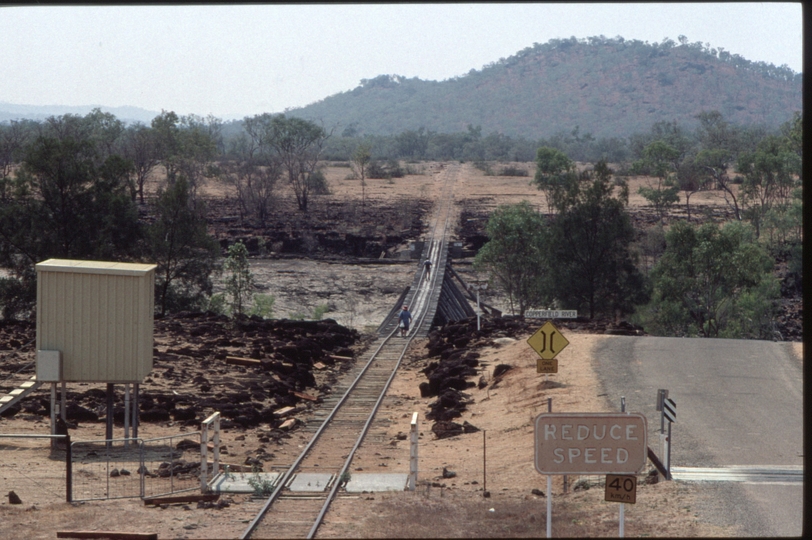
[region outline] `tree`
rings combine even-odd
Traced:
[[[566,192],[577,179],[575,163],[561,151],[551,147],[541,147],[537,150],[536,159],[537,168],[533,183],[545,193],[549,212],[560,204]]]
[[[219,135],[221,123],[211,116],[206,119],[193,115],[180,117],[172,111],[163,111],[160,115],[155,117],[151,123],[157,154],[166,171],[168,184],[174,183],[179,174],[185,175],[191,195],[194,198],[198,186],[203,177],[210,176],[210,163],[216,155],[217,147],[215,138]]]
[[[618,193],[614,193],[616,185],[612,180],[612,171],[602,160],[580,181],[573,184],[557,208],[558,212],[552,224],[550,247],[545,257],[550,261],[552,288],[561,304],[567,308],[588,312],[591,319],[599,312],[614,314],[630,313],[633,306],[646,300],[643,279],[636,265],[636,258],[628,247],[636,235],[625,207],[628,203],[628,188],[622,182]]]
[[[729,222],[721,228],[711,223],[695,226],[679,221],[666,234],[666,250],[651,273],[653,292],[651,301],[644,312],[645,325],[648,331],[660,335],[719,337],[771,337],[772,301],[778,294],[778,283],[770,274],[773,262],[761,245],[754,241],[753,231],[748,225],[738,222]]]
[[[137,124],[127,128],[124,138],[124,155],[133,163],[135,178],[135,192],[133,198],[137,195],[141,203],[144,204],[144,186],[149,175],[160,162],[155,132],[149,127],[142,124]]]
[[[24,123],[17,121],[12,121],[8,124],[0,124],[0,201],[5,200],[10,195],[11,187],[11,174],[13,166],[21,161],[23,149],[30,134]]]
[[[362,189],[362,208],[365,204],[365,189],[366,181],[365,183],[367,168],[371,159],[370,151],[368,146],[361,144],[357,148],[353,154],[351,162],[357,176],[359,177]]]
[[[760,236],[763,218],[775,207],[779,212],[789,208],[793,189],[800,184],[793,173],[800,170],[800,157],[787,146],[785,139],[775,136],[768,136],[760,142],[756,151],[742,154],[737,162],[737,172],[743,175],[741,190],[741,206],[745,207],[744,214],[754,226],[756,238]]]
[[[703,112],[696,116],[700,123],[696,134],[701,146],[695,160],[696,164],[704,169],[718,188],[724,190],[726,203],[733,209],[735,219],[741,220],[741,213],[735,191],[732,186],[732,181],[726,172],[735,161],[737,151],[739,147],[738,134],[724,119],[721,113],[716,111]]]
[[[244,121],[247,131],[255,133],[261,147],[266,146],[271,149],[287,174],[288,182],[294,192],[299,210],[306,212],[314,184],[310,177],[315,174],[325,140],[330,136],[323,128],[309,121],[295,117],[287,117],[283,114],[273,115],[266,113],[252,118],[246,117]]]
[[[238,242],[228,247],[228,255],[224,263],[224,270],[226,273],[225,286],[226,292],[230,299],[231,314],[235,317],[241,316],[247,303],[251,296],[254,283],[254,278],[251,272],[248,257],[248,252],[245,246],[242,242]]]
[[[200,304],[205,295],[210,295],[212,290],[211,275],[214,271],[218,250],[217,242],[208,234],[202,205],[193,205],[186,178],[179,175],[174,183],[159,191],[155,209],[156,215],[154,223],[148,227],[147,235],[150,255],[158,267],[156,271],[156,294],[162,315],[169,310],[193,308]]]
[[[236,188],[242,218],[249,216],[256,218],[260,225],[264,227],[273,210],[277,183],[282,174],[281,164],[269,146],[262,144],[262,135],[248,125],[245,133],[233,141],[227,159],[223,159],[220,164],[223,177],[226,181],[233,183]]]
[[[547,227],[544,218],[526,201],[513,205],[503,205],[497,208],[489,218],[486,230],[489,240],[479,251],[475,260],[475,267],[487,270],[491,276],[491,280],[499,284],[508,294],[512,312],[523,316],[528,307],[539,305],[547,300],[546,288],[547,266]]]
[[[646,146],[643,151],[643,158],[633,164],[632,169],[636,174],[643,174],[656,177],[656,185],[639,186],[638,192],[654,206],[661,222],[668,209],[679,201],[678,193],[679,189],[675,183],[675,176],[674,172],[677,168],[679,154],[678,150],[662,140],[655,140]]]
[[[48,258],[83,258],[122,260],[135,256],[140,233],[137,210],[129,197],[127,181],[132,167],[128,161],[114,154],[101,159],[89,131],[82,128],[81,118],[67,115],[59,118],[52,117],[41,134],[18,150],[23,162],[14,177],[8,178],[6,197],[0,204],[0,265],[10,270],[12,276],[4,281],[0,301],[7,316],[25,313],[36,301],[36,276],[33,265]]]

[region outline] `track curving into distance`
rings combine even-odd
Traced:
[[[400,336],[395,320],[384,326],[371,348],[372,353],[368,361],[353,368],[346,388],[335,387],[332,395],[325,399],[323,407],[332,409],[300,454],[278,481],[274,490],[240,538],[313,538],[342,483],[342,478],[349,469],[355,452],[361,444],[412,340],[420,330],[430,325],[434,316],[431,299],[439,294],[435,291],[442,286],[443,276],[439,263],[444,257],[449,222],[452,215],[453,187],[460,170],[459,164],[450,164],[437,177],[442,183],[441,192],[429,224],[424,257],[431,259],[433,269],[426,280],[421,257],[413,285],[405,300],[413,316],[413,324],[406,339]]]

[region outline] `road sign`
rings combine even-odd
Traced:
[[[663,399],[663,413],[666,419],[670,422],[674,423],[676,420],[676,405],[674,401],[669,398]]]
[[[526,341],[531,347],[543,359],[548,360],[552,359],[570,343],[557,329],[550,321],[548,321]]]
[[[525,318],[555,319],[556,318],[578,318],[577,310],[525,310]]]
[[[617,502],[631,504],[636,504],[636,499],[637,477],[634,475],[607,475],[605,485],[605,501],[610,502]]]
[[[639,413],[543,413],[535,418],[535,466],[538,473],[547,474],[635,474],[645,467],[647,459],[647,427],[645,415]]]
[[[558,373],[558,359],[548,359],[538,358],[537,361],[537,373],[543,373],[547,374],[552,373]]]

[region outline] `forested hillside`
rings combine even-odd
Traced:
[[[288,110],[287,114],[317,121],[348,135],[391,135],[420,128],[441,133],[464,132],[468,125],[481,126],[483,132],[536,139],[579,128],[597,137],[622,137],[647,130],[658,121],[675,121],[690,127],[696,125],[695,116],[703,111],[718,110],[733,124],[777,127],[802,108],[802,76],[787,67],[746,60],[740,56],[680,37],[680,43],[669,40],[654,44],[601,36],[584,39],[556,39],[529,47],[508,58],[471,71],[467,75],[440,82],[386,75],[363,81],[356,89],[331,96],[303,108]]]

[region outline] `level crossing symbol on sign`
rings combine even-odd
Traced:
[[[676,405],[674,401],[668,397],[663,400],[663,413],[665,417],[669,422],[674,423],[676,420]]]

